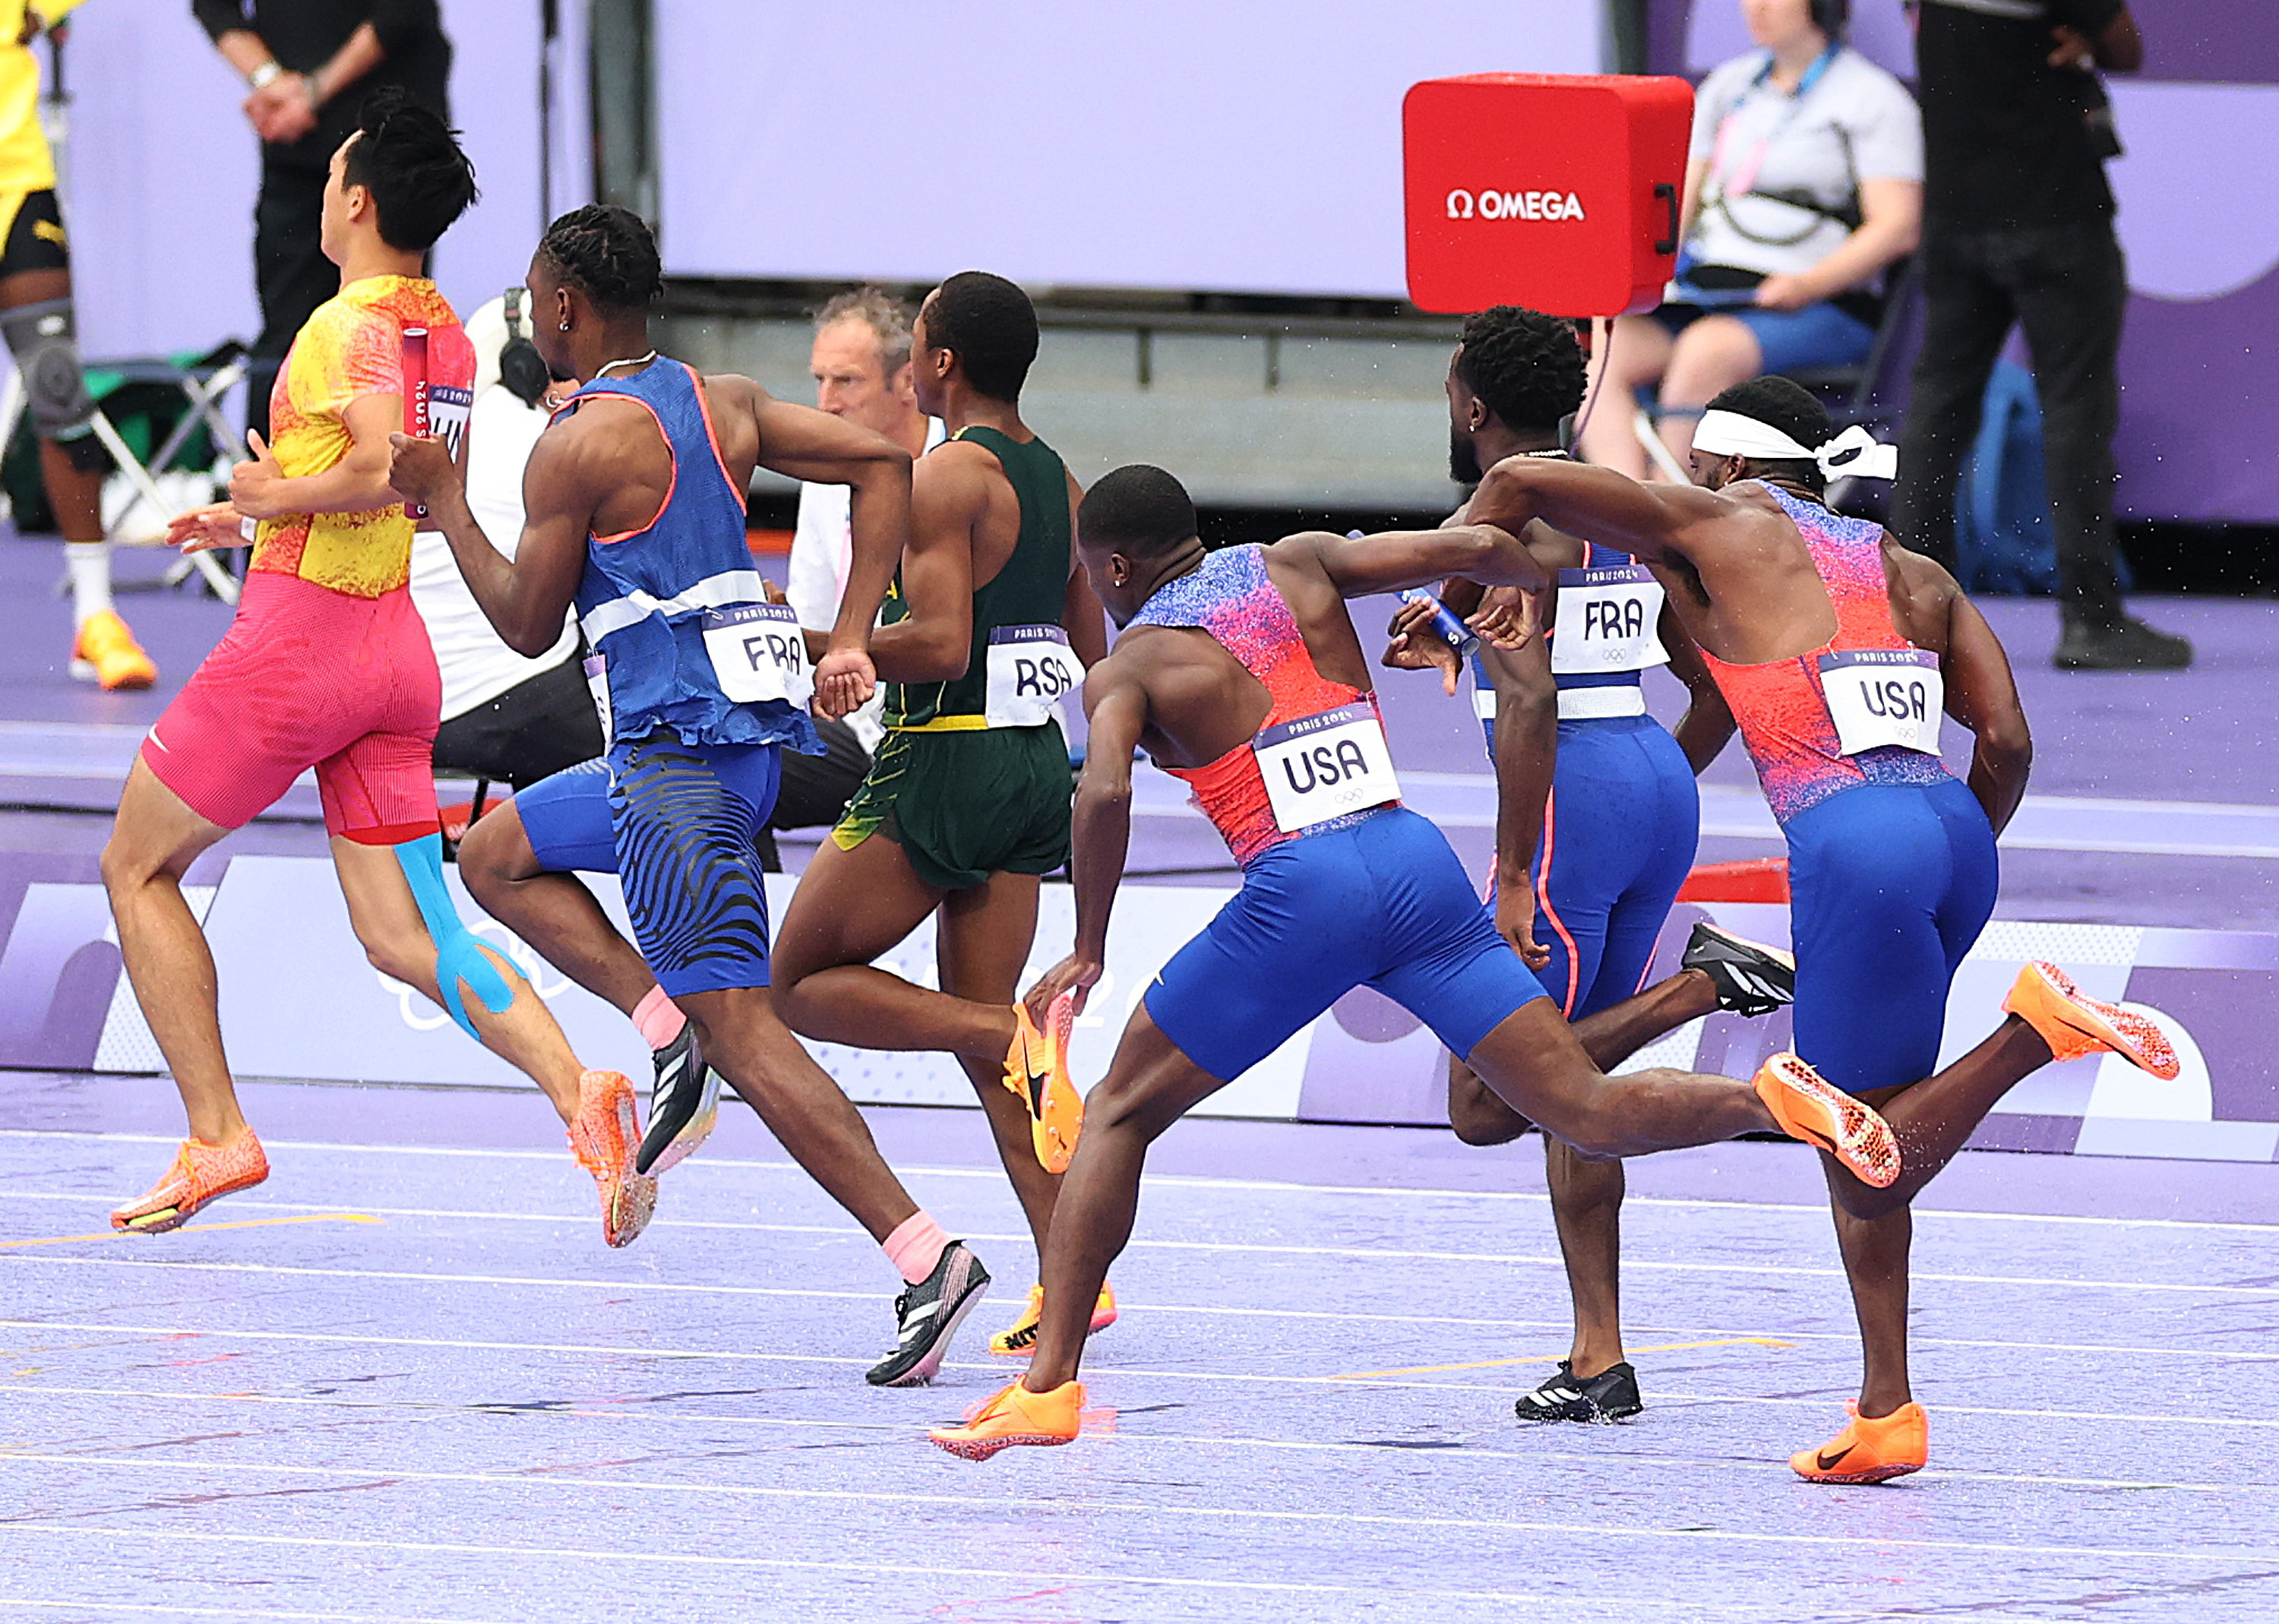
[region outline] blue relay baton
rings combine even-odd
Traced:
[[[1403,590],[1399,595],[1404,602],[1428,604],[1433,611],[1432,626],[1451,646],[1462,652],[1477,640],[1468,627],[1431,593],[1419,588]]]

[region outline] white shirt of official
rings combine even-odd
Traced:
[[[1896,78],[1857,51],[1842,48],[1800,100],[1760,80],[1769,54],[1758,50],[1721,65],[1703,80],[1697,96],[1689,157],[1715,162],[1723,130],[1725,165],[1752,191],[1804,193],[1828,208],[1852,201],[1859,180],[1880,179],[1921,181],[1924,176],[1922,126],[1917,103]],[[1693,261],[1769,274],[1801,274],[1821,261],[1850,234],[1842,221],[1772,198],[1745,195],[1725,200],[1731,215],[1706,206],[1698,214],[1687,253]],[[1704,179],[1704,198],[1720,189],[1715,173]]]
[[[803,482],[800,485],[795,532],[787,565],[786,595],[802,628],[828,632],[835,625],[852,560],[851,487],[844,485]],[[866,749],[874,754],[885,732],[882,691],[845,720]],[[925,449],[930,450],[948,438],[941,420],[930,418]]]
[[[441,532],[426,532],[414,537],[409,584],[416,608],[427,629],[441,679],[443,721],[459,716],[569,658],[577,646],[574,622],[566,616],[564,634],[546,654],[533,660],[518,655],[501,640],[473,599]],[[471,315],[464,325],[479,359],[468,432],[466,492],[471,510],[491,542],[510,560],[515,555],[525,521],[522,486],[526,463],[550,418],[547,410],[527,406],[498,380],[497,356],[507,338],[503,300],[495,299]]]

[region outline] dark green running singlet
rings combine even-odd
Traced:
[[[1059,624],[1064,615],[1072,556],[1067,476],[1063,461],[1040,439],[1021,443],[998,430],[976,425],[956,436],[995,455],[1017,498],[1022,520],[1015,546],[997,574],[973,593],[971,640],[966,673],[946,682],[886,685],[885,719],[890,731],[832,838],[850,851],[875,832],[896,840],[923,882],[945,889],[970,889],[998,872],[1045,874],[1068,861],[1072,780],[1065,739],[1057,724],[990,729],[986,722],[990,633],[1004,627]],[[880,612],[888,625],[909,617],[898,575]]]

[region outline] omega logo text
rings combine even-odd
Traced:
[[[1458,188],[1451,190],[1446,197],[1446,217],[1451,219],[1475,219],[1585,220],[1585,211],[1577,195],[1571,191],[1538,190],[1504,192],[1491,189],[1478,192]]]

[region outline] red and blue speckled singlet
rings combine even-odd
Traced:
[[[1880,747],[1845,755],[1820,683],[1819,657],[1830,652],[1911,647],[1893,625],[1880,526],[1832,513],[1822,506],[1769,485],[1767,488],[1799,527],[1836,615],[1838,631],[1829,642],[1798,656],[1761,664],[1730,664],[1703,650],[1704,659],[1737,721],[1772,810],[1781,824],[1857,785],[1930,785],[1951,778],[1936,755],[1899,747]]]
[[[1258,731],[1365,701],[1373,714],[1378,710],[1374,693],[1327,678],[1316,670],[1288,606],[1268,576],[1259,544],[1246,544],[1209,552],[1195,570],[1158,587],[1129,624],[1201,629],[1215,639],[1269,690],[1272,707]],[[1279,828],[1250,741],[1247,741],[1202,768],[1165,770],[1192,785],[1194,803],[1215,823],[1239,864],[1297,836]],[[1378,808],[1316,823],[1302,832],[1308,837],[1354,826]]]

